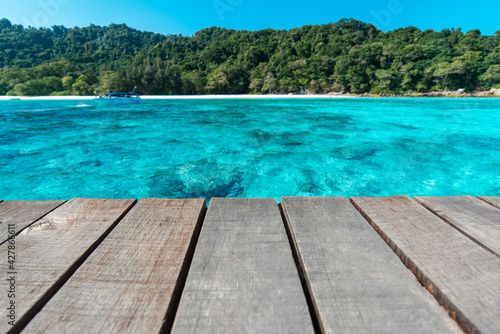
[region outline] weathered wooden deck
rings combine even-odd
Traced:
[[[212,199],[208,211],[203,199],[143,199],[139,200],[75,198],[69,201],[7,201],[0,204],[0,265],[2,276],[0,287],[0,331],[31,333],[146,333],[164,332],[185,333],[387,333],[500,333],[500,197],[418,197],[397,196],[384,198],[302,197],[284,197],[279,207],[274,199]]]

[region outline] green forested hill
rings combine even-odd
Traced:
[[[110,91],[130,91],[135,85],[140,94],[270,93],[309,92],[320,93],[339,91],[358,93],[395,93],[452,90],[463,88],[469,91],[500,87],[500,30],[493,36],[482,36],[478,29],[464,33],[459,29],[438,32],[408,27],[385,33],[368,24],[351,19],[344,19],[336,23],[303,27],[290,30],[237,31],[214,27],[201,30],[191,37],[167,36],[134,30],[122,24],[103,27],[67,28],[60,26],[38,29],[13,25],[5,18],[0,23],[0,95],[87,95],[96,90],[102,93]]]

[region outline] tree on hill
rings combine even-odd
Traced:
[[[167,36],[135,30],[123,24],[114,24],[104,27],[93,25],[82,28],[66,28],[60,25],[49,28],[25,28],[6,19],[0,19],[0,94],[19,95],[75,94],[86,95],[94,92],[129,91],[135,86],[140,94],[270,93],[326,92],[339,91],[358,93],[373,92],[401,93],[464,88],[485,90],[500,85],[498,70],[500,63],[500,30],[493,36],[483,35],[477,28],[464,33],[459,29],[446,29],[439,32],[408,27],[384,33],[372,25],[353,19],[343,19],[335,23],[306,26],[289,30],[238,31],[216,27],[207,28],[197,32],[191,37],[176,35]]]

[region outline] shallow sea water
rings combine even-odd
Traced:
[[[96,101],[0,101],[0,198],[32,200],[65,199],[76,197],[122,198],[161,197],[177,198],[246,197],[275,197],[279,201],[282,196],[352,196],[427,195],[440,196],[470,194],[500,196],[500,99],[476,98],[450,99],[428,98],[340,99],[312,99],[146,100],[140,105],[111,105]]]

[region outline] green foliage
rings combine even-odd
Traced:
[[[489,84],[492,87],[497,87],[500,83],[500,65],[491,65],[484,74],[481,75],[480,80],[486,82],[485,86]]]
[[[80,75],[72,86],[72,90],[74,95],[88,95],[92,94],[93,88],[90,81],[88,77],[82,74],[83,75]]]
[[[262,92],[265,93],[276,93],[278,90],[279,84],[277,79],[273,78],[269,78],[265,80],[262,88]]]
[[[487,89],[500,85],[500,30],[493,36],[486,36],[476,29],[463,33],[460,28],[438,32],[431,30],[422,31],[414,27],[403,28],[384,33],[373,26],[353,19],[343,19],[335,23],[284,30],[238,31],[214,27],[201,30],[191,37],[173,35],[167,36],[134,30],[122,24],[103,27],[93,25],[83,28],[66,28],[58,25],[48,29],[23,28],[3,18],[0,22],[0,95],[61,95],[66,94],[85,95],[115,91],[130,91],[136,86],[140,94],[189,94],[302,93],[306,92],[325,93],[333,91],[386,93],[415,92],[464,88],[468,90]]]

